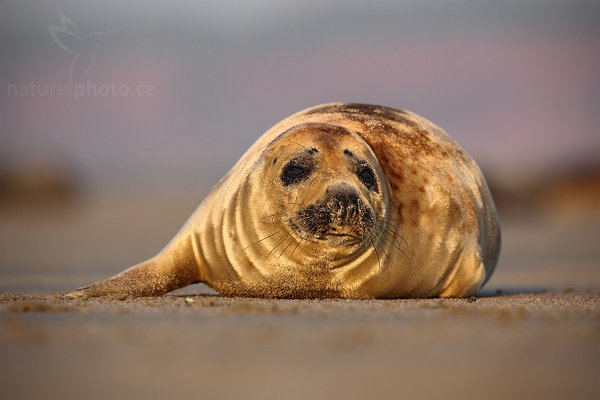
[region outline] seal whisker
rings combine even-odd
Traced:
[[[385,267],[386,259],[389,265],[391,263],[391,259],[389,254],[388,253],[385,249],[384,245],[385,243],[385,239],[387,239],[388,238],[384,235],[381,235],[379,239],[375,240],[380,244],[381,248],[381,249],[385,256],[384,259],[383,267]]]
[[[275,249],[285,241],[290,238],[290,235],[287,235],[286,237],[276,244],[274,248],[269,252],[265,258],[266,261],[270,255],[275,251]]]
[[[282,257],[285,252],[294,242],[294,240],[291,240],[289,244],[287,244],[285,248],[283,250],[278,258],[278,260]],[[288,236],[291,237],[291,235]]]
[[[389,236],[389,233],[383,233],[383,237],[391,243],[393,247],[397,249],[406,259],[410,261],[410,259],[404,250],[397,246],[393,243]]]
[[[400,246],[400,244],[396,239],[395,234],[385,226],[379,225],[380,224],[376,224],[372,227],[375,229],[380,233],[383,234],[387,234],[392,235],[395,240],[394,239],[394,243]]]
[[[400,219],[385,217],[381,217],[381,221],[385,223],[386,225],[391,226],[397,226],[402,223],[402,220]]]
[[[242,249],[245,250],[267,239],[271,237],[280,232],[281,232],[281,229],[277,231],[253,243]]]
[[[297,145],[301,147],[309,153],[310,153],[310,150],[303,145],[294,141],[291,141],[289,142]]]
[[[376,247],[371,234],[369,234],[368,237],[371,242],[372,245],[377,257],[378,261],[378,270],[381,270],[381,260],[379,256],[379,254]]]
[[[298,215],[297,211],[293,216],[286,215],[289,213],[287,211],[283,211],[281,212],[270,214],[265,216],[265,218],[271,218],[283,216],[288,217],[286,218],[281,220],[282,222],[287,223],[291,221],[298,216]]]
[[[400,243],[397,239],[398,236],[402,239],[400,235],[396,234],[398,233],[389,226],[390,225],[385,224],[383,220],[379,220],[372,226],[376,229],[381,233],[384,234],[388,234],[392,236],[394,240],[395,244],[397,244],[398,251],[402,247]],[[406,241],[404,241],[407,247]]]
[[[302,236],[300,241],[298,241],[291,254],[290,257],[293,257],[293,255],[296,250],[302,242],[303,241],[305,240],[306,236]]]
[[[392,228],[392,225],[386,224],[381,226],[387,230],[395,236],[399,237],[405,244],[407,248],[409,247],[407,242],[402,235],[400,235],[396,229]]]
[[[408,248],[408,244],[401,236],[391,229],[386,227],[380,227],[381,231],[387,236],[392,236],[394,243],[398,246],[394,246],[399,250],[403,252],[404,251],[400,248],[402,247],[400,243],[397,238],[398,238],[402,239],[406,247],[406,251]]]
[[[393,240],[388,236],[391,234],[384,230],[384,228],[378,227],[373,227],[378,230],[382,237],[386,239],[393,247],[402,252],[401,247],[400,249],[399,244],[398,242]]]
[[[401,247],[400,249],[400,244],[395,237],[397,236],[395,235],[394,235],[389,232],[384,232],[384,234],[388,240],[389,241],[391,242],[393,240],[389,238],[390,234],[395,240],[395,243],[399,244],[396,246],[395,244],[394,246],[409,262],[410,260],[410,259],[406,252],[408,249],[408,245],[407,245],[405,250],[404,251]]]

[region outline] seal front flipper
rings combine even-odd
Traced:
[[[169,246],[156,256],[146,261],[136,265],[108,279],[66,293],[65,297],[69,299],[81,299],[99,297],[121,300],[128,298],[158,296],[200,281],[200,270],[191,250],[184,241],[183,243],[175,243]]]

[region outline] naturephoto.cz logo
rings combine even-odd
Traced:
[[[46,83],[32,82],[16,84],[8,84],[8,96],[65,96],[73,100],[83,97],[94,96],[108,97],[113,96],[154,96],[154,84],[142,84],[132,85],[114,82],[97,83],[87,79],[88,73],[92,70],[104,37],[120,30],[120,27],[100,32],[91,32],[83,35],[76,24],[63,14],[59,13],[60,25],[49,25],[48,30],[52,39],[57,46],[71,56],[70,65],[65,83]]]

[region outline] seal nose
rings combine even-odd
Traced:
[[[335,216],[334,220],[341,225],[349,225],[353,223],[358,216],[360,204],[359,196],[355,189],[351,187],[344,187],[340,188],[329,188],[327,191],[330,197],[329,203],[329,207]]]
[[[358,194],[353,190],[351,191],[343,191],[335,193],[333,197],[339,204],[346,208],[352,207],[356,208],[358,207],[359,199]]]

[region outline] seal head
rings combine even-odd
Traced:
[[[388,184],[377,159],[365,141],[356,134],[342,127],[329,124],[306,123],[297,125],[288,130],[266,150],[260,162],[262,167],[255,172],[263,176],[262,181],[271,183],[273,205],[281,214],[280,225],[297,240],[310,242],[322,251],[342,252],[357,251],[368,243],[374,233],[376,217],[384,218],[386,213],[384,196],[389,196]]]
[[[295,125],[285,130],[267,146],[251,168],[244,183],[236,194],[236,204],[245,204],[229,218],[245,228],[234,233],[242,243],[242,248],[232,249],[239,277],[257,275],[255,279],[217,279],[214,284],[220,292],[264,296],[275,291],[278,297],[315,297],[316,292],[320,297],[339,297],[345,290],[341,275],[367,259],[378,259],[377,249],[390,233],[386,231],[390,200],[389,184],[376,156],[368,145],[358,134],[338,125],[308,122]],[[373,264],[377,268],[383,267],[379,261]]]

